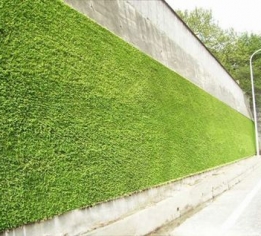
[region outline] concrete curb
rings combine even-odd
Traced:
[[[160,186],[150,189],[125,197],[104,203],[98,205],[90,208],[74,210],[59,216],[56,216],[52,219],[37,223],[31,224],[5,232],[0,235],[9,236],[26,236],[43,235],[47,236],[78,235],[93,236],[97,235],[102,236],[115,235],[145,235],[152,232],[158,228],[176,219],[204,203],[212,199],[230,188],[241,181],[247,175],[261,163],[260,158],[255,157],[251,157],[226,166],[217,168]]]

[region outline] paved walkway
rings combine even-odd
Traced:
[[[179,226],[172,224],[167,225],[158,231],[152,234],[153,235],[189,236],[261,236],[261,164],[259,167],[240,183],[211,202],[207,204],[204,208],[187,219]]]

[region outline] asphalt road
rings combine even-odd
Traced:
[[[185,220],[178,226],[175,224],[170,224],[156,232],[152,235],[190,236],[261,236],[261,164],[259,167],[240,183],[211,202],[207,204],[204,208]]]

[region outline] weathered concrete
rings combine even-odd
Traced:
[[[116,34],[139,49],[173,70],[204,90],[246,116],[251,118],[248,108],[248,104],[241,89],[222,66],[179,18],[167,3],[163,0],[154,1],[120,0],[106,1],[108,0],[65,0],[66,3]]]
[[[261,161],[257,158],[250,158],[228,166],[216,169],[138,193],[89,208],[74,210],[49,220],[21,227],[1,234],[7,236],[23,235],[27,236],[42,235],[127,235],[142,235],[146,234],[186,213],[204,202],[209,200],[221,193],[240,181]],[[132,0],[126,1],[116,0],[112,1],[100,0],[66,0],[67,3],[91,17],[143,51],[185,77],[206,91],[245,115],[249,116],[242,91],[215,59],[163,1],[138,1]]]
[[[21,227],[1,234],[7,236],[33,236],[50,235],[54,236],[65,235],[100,235],[130,235],[144,235],[149,233],[188,212],[203,203],[217,196],[242,180],[248,174],[261,163],[260,158],[252,157],[235,163],[198,174],[150,189],[98,205],[90,208],[74,210],[49,220]]]
[[[242,182],[220,196],[209,202],[203,208],[186,218],[181,218],[168,224],[149,235],[151,236],[161,236],[165,235],[172,236],[221,236],[260,236],[261,228],[261,213],[260,209],[261,205],[261,164],[256,169],[251,172]]]

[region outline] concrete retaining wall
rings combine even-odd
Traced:
[[[236,82],[230,76],[227,72],[205,47],[179,18],[167,3],[163,0],[151,1],[123,0],[115,0],[111,1],[105,0],[63,0],[69,5],[92,19],[116,34],[139,49],[173,70],[204,90],[246,116],[250,117],[248,105],[242,91]]]
[[[177,218],[205,202],[215,197],[243,179],[261,161],[255,157],[240,161],[231,165],[209,171],[144,191],[101,204],[90,208],[74,210],[49,220],[24,226],[1,234],[7,236],[18,236],[51,235],[55,236],[64,235],[144,235]],[[195,84],[243,114],[250,117],[243,93],[225,70],[197,39],[164,1],[141,1],[131,0],[127,1],[117,0],[112,1],[102,0],[64,0],[70,5],[92,18],[138,48],[188,79]]]
[[[85,235],[91,236],[126,235],[145,235],[174,220],[197,207],[203,203],[212,199],[239,182],[261,163],[260,158],[252,157],[226,166],[214,169],[166,184],[150,189],[98,205],[90,208],[74,210],[64,214],[42,222],[31,224],[9,231],[4,232],[1,236],[44,236]]]

